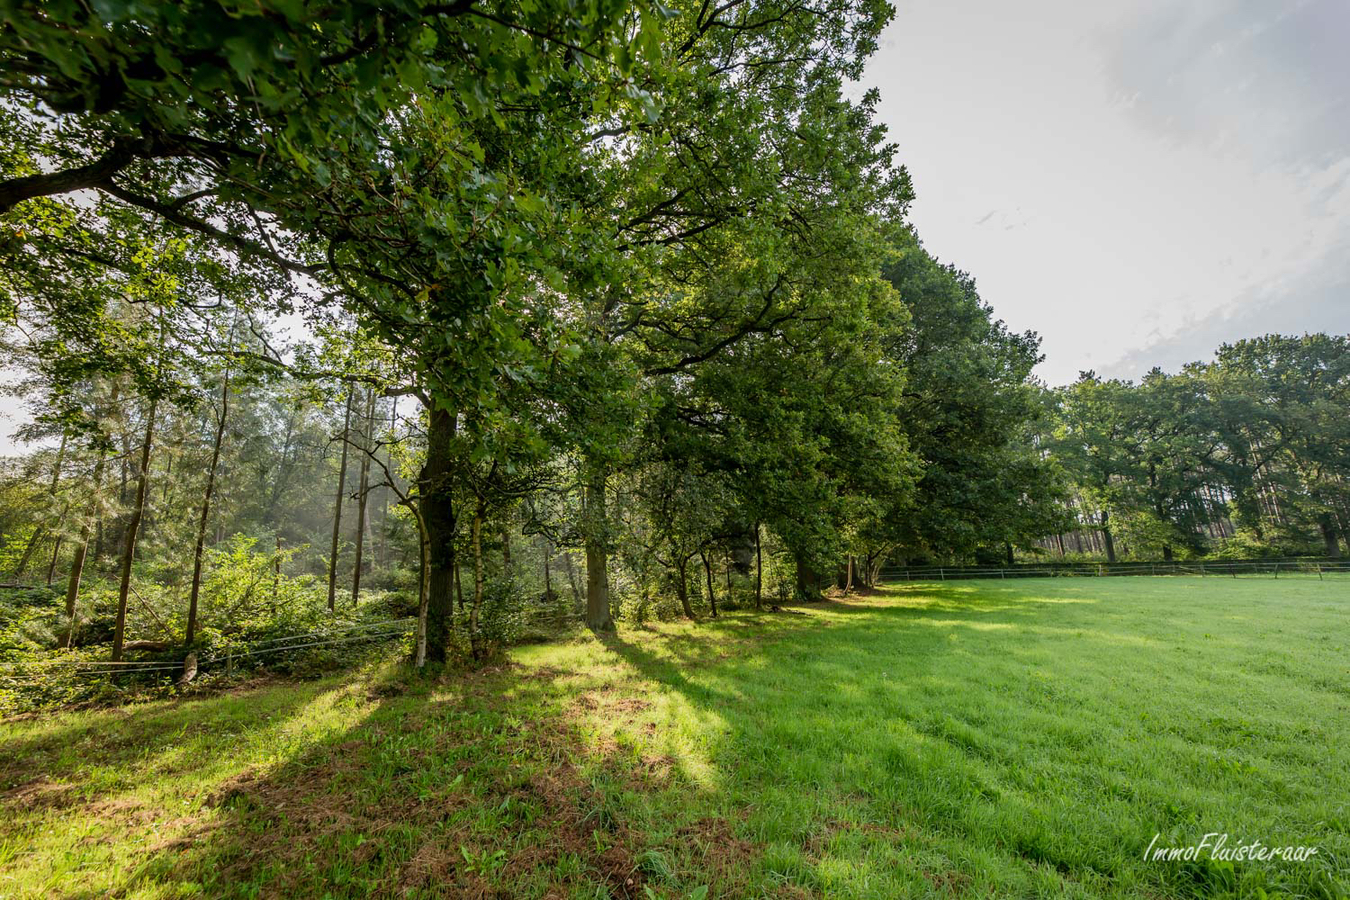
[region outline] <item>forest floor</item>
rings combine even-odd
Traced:
[[[1067,897],[1342,896],[1350,883],[1350,579],[1141,577],[895,585],[872,595],[802,607],[799,614],[735,612],[711,622],[663,624],[513,651],[509,664],[470,675],[416,678],[394,660],[328,680],[264,684],[205,699],[59,714],[0,723],[0,897],[182,896],[829,897],[1018,896]],[[1318,846],[1309,862],[1145,862],[1148,845],[1192,845],[1211,831],[1248,844]]]

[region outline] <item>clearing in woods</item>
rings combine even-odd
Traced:
[[[426,896],[596,897],[1259,896],[1259,890],[1311,897],[1343,896],[1350,873],[1350,580],[1139,578],[902,584],[868,596],[804,607],[800,615],[736,612],[714,621],[623,628],[614,636],[519,648],[507,667],[422,682],[392,661],[324,681],[264,685],[202,700],[58,714],[0,723],[0,896]],[[1237,841],[1318,846],[1318,855],[1302,863],[1146,862],[1148,844],[1193,844],[1212,831]]]

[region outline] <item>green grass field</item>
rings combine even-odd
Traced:
[[[906,584],[869,597],[805,607],[803,615],[734,613],[714,622],[670,624],[518,650],[509,666],[470,675],[420,681],[392,662],[324,681],[267,685],[202,700],[63,714],[0,724],[0,897],[123,896],[882,897],[1076,897],[1345,896],[1350,880],[1350,581],[1180,577]],[[1149,842],[1192,844],[1208,832],[1229,833],[1231,841],[1319,847],[1306,863],[1145,862]]]

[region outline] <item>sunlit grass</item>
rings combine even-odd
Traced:
[[[789,896],[874,897],[987,895],[1033,897],[1344,896],[1350,874],[1350,583],[1312,579],[1120,578],[898,585],[877,596],[804,608],[805,615],[734,613],[715,622],[668,624],[516,650],[512,667],[473,675],[420,680],[393,663],[344,678],[268,687],[200,701],[72,713],[0,724],[0,896],[233,895],[586,896]],[[1145,863],[1142,853],[1156,833],[1168,844],[1193,843],[1209,831],[1269,844],[1316,844],[1320,854],[1304,864]]]

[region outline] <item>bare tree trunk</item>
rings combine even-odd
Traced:
[[[573,595],[574,603],[574,610],[579,613],[584,612],[584,604],[575,569],[570,553],[566,552],[563,555],[564,566]]]
[[[1340,557],[1339,543],[1335,520],[1330,513],[1324,513],[1319,518],[1319,527],[1323,536],[1326,556],[1332,558]]]
[[[46,584],[51,587],[63,542],[63,535],[58,534],[54,543],[53,552],[46,577]]]
[[[38,544],[46,536],[46,528],[39,524],[32,534],[14,574],[17,577],[22,576]],[[52,478],[47,492],[54,502],[59,483],[67,446],[67,435],[63,432],[57,456],[54,464]],[[50,576],[47,581],[50,585]]]
[[[426,658],[435,664],[447,661],[453,624],[456,563],[454,542],[456,526],[453,492],[451,481],[452,445],[457,429],[457,416],[443,408],[434,405],[429,412],[426,460],[420,476],[419,505],[427,531],[429,545],[426,576],[427,630]]]
[[[369,479],[370,455],[373,450],[371,439],[375,401],[375,393],[372,387],[368,392],[363,439],[363,452],[359,478],[358,505],[358,518],[355,543],[355,560],[352,593],[352,603],[355,607],[358,603],[363,561],[363,549],[366,526],[367,492]]]
[[[279,585],[281,574],[281,538],[278,533],[275,537],[275,548],[273,564],[272,609],[273,616],[276,612],[279,594]]]
[[[588,527],[585,539],[585,549],[587,568],[587,607],[586,616],[588,626],[597,631],[612,628],[609,607],[609,589],[607,567],[606,483],[604,475],[596,472],[586,486],[586,495]]]
[[[194,641],[196,632],[205,539],[214,491],[215,480],[228,414],[229,398],[230,368],[227,363],[222,379],[220,411],[217,419],[211,456],[194,550],[194,561],[185,638],[185,643],[190,646]]]
[[[845,589],[846,594],[851,593],[853,588],[854,572],[854,558],[853,554],[847,554],[847,567]]]
[[[473,600],[469,615],[469,627],[471,654],[476,661],[483,658],[484,652],[479,631],[479,620],[483,594],[483,560],[481,534],[484,511],[484,500],[479,496],[476,503],[471,532],[474,573]]]
[[[711,617],[716,618],[718,614],[713,580],[709,561],[704,550],[700,547],[699,556],[704,568],[709,601],[711,610]]]
[[[548,604],[553,602],[553,591],[551,585],[550,556],[552,549],[547,539],[543,539],[544,547],[543,568],[544,572],[545,588],[545,600]]]
[[[1101,530],[1105,544],[1108,561],[1110,563],[1116,563],[1116,553],[1113,536],[1109,526],[1109,514],[1107,510],[1103,509],[1100,514]]]
[[[90,520],[82,524],[80,543],[76,548],[68,581],[66,597],[66,614],[68,622],[68,628],[65,641],[66,648],[71,648],[75,631],[77,602],[83,570],[87,556],[91,531]],[[89,514],[91,521],[97,512],[99,495],[106,463],[106,450],[101,448],[94,472],[94,488],[89,509]]]
[[[342,437],[339,478],[335,502],[330,553],[327,602],[330,611],[335,611],[336,578],[343,496],[345,491],[345,479],[348,455],[348,443],[353,396],[355,391],[354,385],[349,385],[347,396]]]
[[[144,440],[142,445],[135,501],[126,526],[121,563],[121,578],[112,652],[112,661],[117,662],[122,660],[125,631],[126,612],[128,603],[136,542],[144,512],[158,398],[152,397],[147,418]]]
[[[690,604],[688,593],[687,572],[688,557],[679,557],[677,564],[677,596],[680,602],[684,615],[692,621],[696,618]]]
[[[428,581],[430,574],[430,541],[425,522],[415,504],[408,504],[418,525],[419,537],[419,547],[421,560],[419,584],[419,596],[414,657],[414,665],[418,668],[424,667],[427,659],[428,633],[428,600],[429,596]]]
[[[757,609],[762,608],[762,589],[763,585],[762,570],[762,560],[761,527],[760,523],[756,523],[755,528],[756,579],[755,594],[755,604]]]

